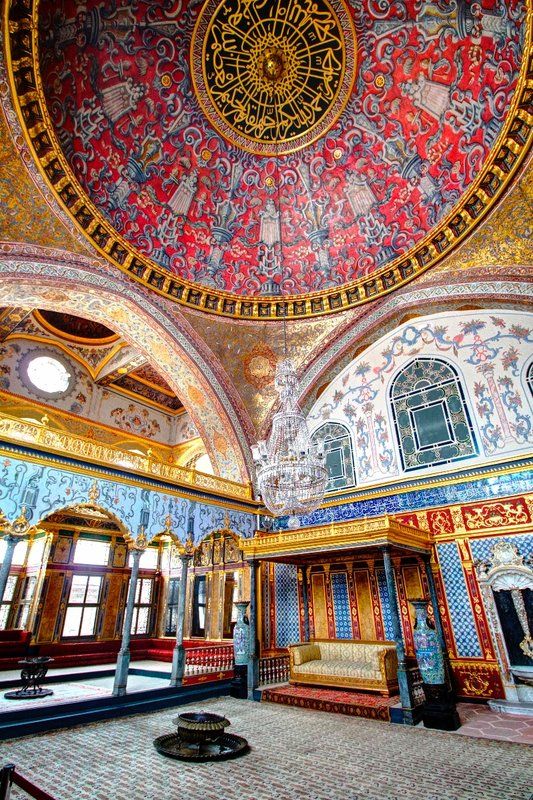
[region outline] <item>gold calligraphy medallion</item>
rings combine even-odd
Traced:
[[[292,152],[310,144],[329,130],[339,118],[351,94],[356,73],[356,39],[351,15],[343,0],[214,0],[207,0],[196,23],[191,45],[192,78],[197,98],[211,123],[231,144],[263,156]]]

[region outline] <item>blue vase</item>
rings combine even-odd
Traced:
[[[234,627],[233,636],[234,658],[236,666],[248,664],[250,645],[250,628],[248,620],[245,615],[250,601],[238,601],[234,603],[237,608],[237,620]]]
[[[416,618],[416,626],[413,633],[415,652],[420,672],[424,683],[431,685],[440,685],[445,683],[444,657],[436,631],[428,625],[427,612],[429,600],[416,600],[410,601],[415,610]]]

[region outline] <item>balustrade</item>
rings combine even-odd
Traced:
[[[282,683],[289,681],[289,659],[288,655],[277,656],[261,658],[259,662],[259,686]]]
[[[206,646],[187,648],[185,652],[185,676],[187,677],[218,672],[231,672],[233,669],[233,645],[215,645],[213,646]]]

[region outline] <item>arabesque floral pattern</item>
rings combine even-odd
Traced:
[[[453,207],[479,173],[505,120],[520,68],[525,5],[518,0],[502,3],[495,0],[422,3],[412,0],[350,2],[358,43],[357,80],[345,112],[328,134],[304,150],[279,160],[281,209],[277,201],[278,168],[274,159],[254,156],[226,143],[207,122],[191,89],[189,47],[200,4],[174,0],[164,4],[122,0],[111,5],[100,0],[90,0],[81,6],[73,0],[45,1],[39,5],[41,68],[48,105],[60,144],[80,183],[106,218],[138,251],[182,278],[245,295],[275,294],[280,291],[280,211],[284,239],[283,292],[300,293],[333,287],[371,273],[418,243]]]

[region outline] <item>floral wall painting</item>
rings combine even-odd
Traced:
[[[349,429],[355,458],[357,486],[411,472],[444,470],[460,459],[472,464],[527,451],[533,438],[532,393],[526,382],[533,351],[533,315],[516,311],[497,311],[458,312],[410,320],[378,341],[346,366],[314,403],[308,417],[311,432],[316,431],[326,423],[340,423]]]
[[[142,436],[154,436],[161,430],[158,421],[150,417],[150,412],[146,409],[139,408],[135,403],[129,403],[126,408],[118,407],[113,409],[110,414],[113,420],[121,427],[135,434]]]
[[[35,525],[56,511],[89,501],[89,493],[95,485],[98,493],[97,503],[101,508],[109,512],[130,532],[136,535],[140,525],[144,525],[148,538],[152,537],[164,530],[166,517],[170,515],[172,528],[182,536],[190,524],[194,532],[195,544],[213,530],[224,527],[225,514],[229,512],[230,528],[241,536],[251,537],[255,529],[256,519],[255,514],[244,511],[226,509],[219,505],[177,496],[158,487],[153,489],[104,478],[97,478],[78,472],[72,472],[68,469],[28,462],[24,456],[16,457],[11,455],[0,462],[0,509],[11,521],[18,517],[22,504],[26,506],[29,520]]]

